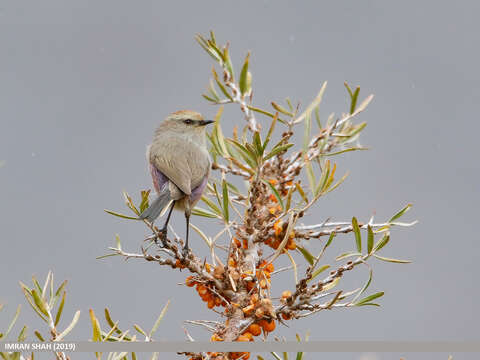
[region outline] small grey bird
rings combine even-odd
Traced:
[[[165,238],[167,234],[167,226],[174,208],[184,211],[186,219],[186,240],[183,251],[185,255],[188,251],[189,227],[189,221],[192,209],[199,200],[207,184],[211,166],[211,161],[206,144],[206,135],[205,126],[214,122],[210,120],[205,120],[201,114],[187,109],[169,114],[156,130],[152,144],[147,147],[147,156],[154,187],[158,195],[148,208],[142,212],[139,218],[147,220],[153,223],[166,207],[170,205],[164,226],[161,230]]]

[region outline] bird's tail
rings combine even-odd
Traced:
[[[140,214],[139,219],[143,220],[147,220],[152,223],[158,218],[162,211],[170,202],[172,200],[170,194],[168,187],[165,187],[155,200],[149,205],[149,207]]]

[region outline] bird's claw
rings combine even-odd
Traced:
[[[155,241],[158,245],[158,241],[159,239],[162,243],[163,247],[166,247],[167,243],[167,229],[165,228],[158,230],[159,237],[158,235],[155,239]]]
[[[188,247],[184,247],[182,250],[182,254],[184,259],[187,259],[190,253],[190,249]]]

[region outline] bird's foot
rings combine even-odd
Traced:
[[[187,247],[183,247],[182,252],[183,258],[186,259],[187,259],[190,253],[190,249]]]
[[[159,237],[158,235],[155,239],[155,243],[156,241],[157,245],[159,244],[158,241],[160,240],[164,248],[165,247],[167,246],[167,228],[163,228],[158,231]]]

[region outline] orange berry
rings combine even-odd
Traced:
[[[188,287],[192,287],[197,283],[193,280],[193,276],[188,276],[185,281],[185,282]]]
[[[248,329],[247,329],[249,333],[250,333],[254,336],[257,336],[261,334],[261,326],[255,323],[253,324],[251,324]]]
[[[254,309],[254,305],[252,304],[250,305],[249,305],[243,308],[242,311],[247,315],[251,313]]]
[[[253,335],[249,332],[247,331],[243,333],[243,336],[247,337],[249,341],[253,341]]]
[[[269,198],[270,200],[271,201],[276,203],[277,202],[278,202],[276,197],[274,196],[276,195],[270,194]]]
[[[265,270],[269,272],[273,272],[275,268],[274,267],[273,263],[270,263],[266,266]]]
[[[282,292],[282,298],[287,298],[291,296],[292,295],[291,291],[287,290],[286,290]]]
[[[265,332],[270,332],[274,331],[275,327],[276,327],[275,322],[272,318],[271,320],[265,321],[263,328]]]
[[[282,313],[281,314],[282,318],[285,320],[290,320],[292,317],[290,314]]]
[[[212,298],[210,298],[209,300],[208,298],[207,306],[210,310],[211,309],[215,306],[215,300]]]
[[[239,248],[241,247],[241,243],[240,240],[236,239],[238,238],[233,238],[234,244]]]
[[[222,303],[222,299],[219,297],[217,295],[214,299],[215,303],[215,306],[220,306]]]
[[[200,296],[204,295],[208,293],[208,290],[205,285],[201,284],[198,284],[197,287],[197,292],[198,292]]]
[[[237,341],[246,342],[250,341],[250,340],[247,336],[243,335],[240,335],[237,339]]]
[[[248,249],[248,240],[247,239],[243,239],[243,247],[244,249]]]
[[[296,248],[296,244],[294,240],[293,239],[289,239],[287,243],[286,248],[289,250],[295,250]]]
[[[277,236],[278,236],[282,233],[283,229],[282,221],[280,220],[279,220],[275,222],[273,227],[274,227],[276,237]]]

